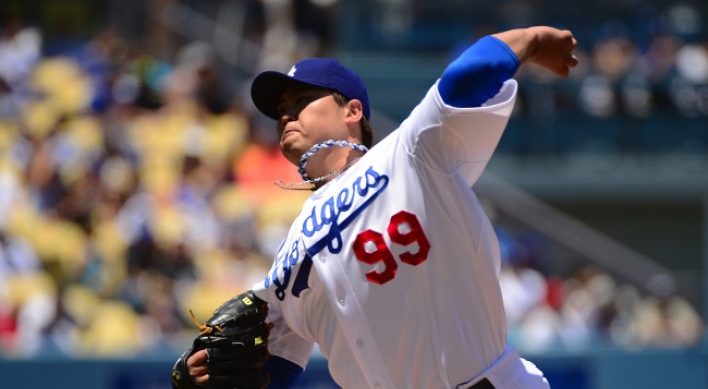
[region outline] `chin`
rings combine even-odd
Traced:
[[[297,149],[298,148],[291,147],[291,145],[281,145],[281,152],[286,159],[294,165],[297,166],[299,165],[299,162],[304,152]]]

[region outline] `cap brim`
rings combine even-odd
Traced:
[[[271,118],[277,120],[281,119],[278,110],[278,105],[284,92],[293,85],[307,85],[324,87],[314,83],[310,83],[295,79],[285,74],[275,71],[265,71],[257,76],[254,80],[251,87],[251,96],[254,104],[262,113]]]
[[[279,119],[277,106],[283,93],[293,82],[291,78],[284,74],[274,71],[267,71],[258,75],[254,80],[251,87],[251,96],[254,104],[262,113],[271,118],[277,120]]]

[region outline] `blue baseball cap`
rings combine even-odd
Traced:
[[[367,90],[359,75],[343,66],[336,59],[318,58],[313,58],[300,61],[292,67],[290,71],[286,74],[275,71],[266,71],[259,74],[254,80],[251,87],[251,97],[256,107],[267,116],[276,120],[280,119],[277,107],[285,90],[294,85],[309,85],[324,88],[338,92],[350,99],[357,99],[361,101],[365,117],[369,119],[370,111]]]

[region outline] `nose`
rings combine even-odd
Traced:
[[[287,123],[292,121],[296,121],[298,117],[299,111],[296,107],[292,105],[288,105],[288,106],[282,108],[279,113],[280,113],[280,120],[283,124],[287,124]]]
[[[285,129],[285,126],[290,122],[297,120],[295,116],[288,113],[282,113],[280,119],[277,123],[277,128],[279,137],[280,135],[281,137]]]
[[[286,112],[281,115],[281,120],[280,118],[281,123],[286,124],[289,122],[294,121],[297,119],[295,115]]]

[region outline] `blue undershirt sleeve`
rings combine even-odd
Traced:
[[[438,84],[438,88],[443,101],[448,105],[460,108],[478,107],[497,94],[505,81],[513,77],[520,64],[519,60],[515,54],[507,45],[497,38],[492,36],[485,36],[468,48],[456,59],[448,65]]]
[[[289,389],[291,386],[303,371],[303,368],[293,362],[277,356],[270,356],[270,357],[264,366],[264,368],[268,373],[270,377],[270,382],[266,389]]]

